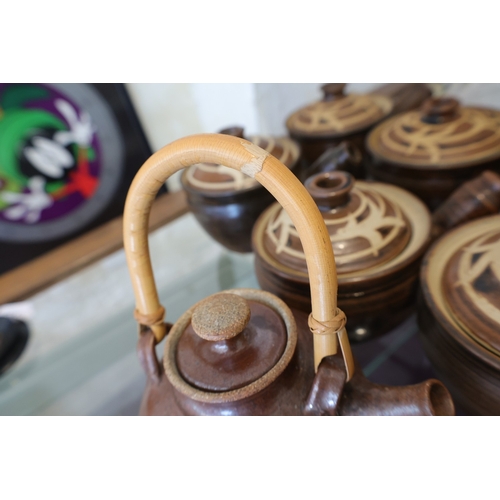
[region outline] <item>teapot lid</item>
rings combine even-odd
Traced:
[[[171,383],[183,393],[196,400],[233,401],[253,394],[273,381],[286,368],[294,352],[297,339],[296,327],[291,311],[281,300],[269,293],[258,290],[247,290],[241,289],[215,294],[201,301],[186,312],[176,323],[167,337],[164,360],[165,371]]]
[[[444,236],[442,245],[446,244],[445,252],[435,252],[432,258],[443,260],[445,264],[442,268],[442,280],[443,292],[447,308],[456,324],[467,334],[483,346],[500,356],[500,216],[493,216],[477,220],[459,227],[451,234]]]
[[[437,167],[441,168],[476,165],[500,158],[500,112],[491,109],[472,107],[462,107],[454,98],[428,98],[422,105],[420,109],[400,114],[384,121],[370,132],[367,139],[367,146],[373,155],[385,161],[415,167],[428,168]]]
[[[376,188],[379,183],[355,182],[353,177],[347,172],[336,171],[313,175],[305,182],[305,186],[317,204],[324,218],[334,250],[338,275],[376,268],[393,259],[407,247],[412,235],[412,225],[409,219],[410,211],[403,210],[405,197],[396,198],[387,196]],[[267,218],[267,223],[262,235],[264,250],[277,261],[289,268],[305,273],[307,269],[304,252],[293,223],[282,208],[275,205],[271,216]]]
[[[260,184],[253,178],[248,176],[241,172],[224,166],[206,163],[201,163],[190,166],[183,173],[181,179],[184,186],[191,190],[200,192],[209,196],[216,196],[260,188]],[[288,167],[293,169],[300,155],[300,149],[297,143],[288,137],[281,137],[275,138],[270,136],[256,135],[245,137],[243,127],[235,126],[221,130],[220,133],[246,139],[267,151]]]
[[[344,90],[346,85],[331,83],[321,86],[324,96],[322,100],[302,108],[290,115],[286,122],[286,126],[292,136],[315,138],[329,138],[346,136],[355,132],[360,132],[372,126],[390,114],[393,106],[391,99],[385,96],[376,94],[345,94]]]

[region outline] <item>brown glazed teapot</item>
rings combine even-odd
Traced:
[[[421,271],[421,293],[419,297],[418,319],[423,346],[434,368],[450,389],[461,411],[474,415],[500,415],[500,215],[494,215],[469,222],[443,235],[429,250],[424,259]]]
[[[267,152],[244,139],[216,134],[206,134],[180,139],[158,151],[140,169],[129,190],[124,213],[124,245],[136,299],[135,316],[139,323],[139,356],[147,375],[147,383],[140,414],[186,415],[454,415],[454,406],[447,390],[439,381],[431,380],[409,387],[384,387],[369,382],[355,366],[345,328],[345,314],[337,308],[335,260],[324,221],[310,195],[289,169]],[[172,325],[164,323],[165,310],[159,303],[148,250],[147,220],[155,195],[167,178],[178,170],[200,162],[224,164],[257,180],[285,207],[299,234],[305,251],[312,293],[312,312],[308,314],[290,310],[281,300],[269,293],[256,290],[240,289],[215,294],[193,306]],[[156,356],[155,347],[167,335],[162,367]]]
[[[193,214],[204,229],[211,237],[230,250],[243,253],[251,251],[251,230],[257,218],[274,200],[273,196],[255,180],[235,170],[222,165],[199,163],[188,168],[183,172],[181,179],[182,185],[187,195],[188,204]],[[268,136],[249,136],[248,140],[275,156],[295,173],[297,173],[300,149],[297,143],[286,137],[276,138]],[[244,131],[242,127],[229,127],[219,133],[244,138]]]
[[[439,205],[458,187],[464,182],[475,177],[485,170],[500,171],[500,111],[483,108],[463,107],[454,98],[430,98],[424,102],[419,110],[405,112],[384,121],[374,128],[367,137],[366,146],[372,158],[368,165],[370,176],[379,181],[397,185],[417,195],[432,211]]]

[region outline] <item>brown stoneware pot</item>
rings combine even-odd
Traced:
[[[251,177],[222,165],[206,164],[199,163],[185,170],[181,178],[182,185],[187,194],[187,200],[191,210],[200,224],[210,236],[230,250],[243,253],[251,251],[251,230],[256,220],[263,210],[272,203],[274,199],[270,193]],[[247,139],[276,157],[293,171],[297,171],[300,152],[299,145],[287,137],[277,138],[261,136],[251,136]],[[221,131],[221,133],[243,138],[243,129],[239,127],[232,127]]]
[[[365,160],[365,138],[368,131],[376,124],[390,115],[393,105],[391,99],[385,95],[371,94],[345,94],[345,83],[330,83],[322,86],[323,99],[296,111],[287,118],[286,125],[290,136],[300,144],[302,151],[301,161],[302,165],[303,179],[309,176],[308,168],[329,148],[337,146],[345,140],[353,149],[359,150]],[[361,172],[363,176],[365,168]]]
[[[465,181],[475,177],[486,169],[500,171],[500,112],[485,108],[463,107],[453,98],[432,98],[425,101],[420,110],[402,113],[384,121],[372,130],[367,137],[366,146],[372,158],[367,164],[370,176],[377,180],[397,185],[417,195],[433,210],[439,205],[459,186]]]
[[[458,406],[468,414],[479,415],[500,415],[500,215],[493,215],[467,223],[447,233],[435,242],[424,258],[421,271],[421,293],[419,297],[418,321],[425,350],[436,371],[450,389]]]
[[[305,186],[318,206],[327,226],[331,243],[335,252],[338,280],[338,302],[349,318],[349,334],[352,341],[361,341],[389,331],[406,318],[414,309],[420,261],[430,242],[431,234],[431,219],[429,211],[418,198],[396,186],[376,182],[356,181],[348,173],[338,171],[313,175],[306,181]],[[252,241],[255,254],[255,272],[262,288],[279,296],[290,306],[306,311],[310,309],[310,289],[306,263],[302,246],[292,222],[283,209],[277,204],[273,204],[259,218],[254,228]]]
[[[367,94],[345,94],[345,84],[327,84],[322,87],[324,95],[323,99],[296,111],[288,118],[286,123],[290,136],[296,139],[302,146],[300,179],[304,180],[315,172],[312,166],[326,151],[339,145],[344,141],[355,155],[361,155],[361,162],[357,161],[353,168],[343,168],[359,179],[365,178],[367,165],[370,159],[365,153],[365,138],[368,131],[383,119],[397,113],[417,108],[427,98],[431,96],[431,90],[424,84],[412,83],[386,84]]]
[[[141,414],[156,415],[454,415],[454,405],[448,392],[442,383],[432,379],[414,386],[387,387],[371,383],[365,378],[353,359],[345,327],[345,314],[337,307],[335,261],[326,226],[316,205],[299,180],[277,159],[248,141],[230,136],[207,134],[180,139],[157,152],[140,169],[129,191],[124,214],[124,244],[136,300],[135,316],[140,325],[138,349],[140,359],[147,376],[147,384],[141,407]],[[164,323],[165,309],[160,305],[152,273],[147,243],[147,220],[156,192],[170,175],[190,164],[200,161],[224,165],[249,175],[268,189],[287,210],[304,245],[312,285],[311,314],[291,310],[282,300],[265,291],[242,289],[217,293],[192,306],[172,325]],[[166,335],[163,363],[158,360],[155,347]]]

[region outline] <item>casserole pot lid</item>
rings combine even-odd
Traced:
[[[386,117],[391,113],[393,105],[391,99],[383,95],[371,94],[344,94],[345,84],[336,84],[330,83],[321,87],[324,94],[323,100],[307,106],[293,113],[286,121],[286,125],[291,135],[309,138],[331,138],[344,136],[367,129]]]
[[[484,346],[500,355],[500,219],[496,216],[490,219],[492,223],[484,226],[484,230],[472,237],[466,227],[458,234],[459,240],[455,238],[453,252],[445,266],[442,279],[445,298],[447,305],[452,316],[462,329]],[[474,227],[474,222],[467,225],[467,227]],[[434,258],[440,258],[437,254]]]
[[[421,109],[397,115],[381,123],[370,132],[367,139],[367,147],[373,155],[385,161],[409,166],[427,168],[440,168],[466,166],[484,163],[500,158],[500,112],[484,108],[461,107],[457,100],[450,98],[431,98],[423,102]]]
[[[202,163],[191,166],[183,172],[181,179],[184,187],[209,195],[215,195],[225,193],[242,191],[259,188],[260,184],[254,179],[239,171],[220,165]],[[247,140],[267,151],[288,167],[293,169],[300,154],[300,148],[296,142],[286,137],[276,138],[258,135],[245,137],[243,127],[234,126],[220,131],[221,134],[236,136]]]
[[[373,268],[393,259],[402,252],[409,242],[412,232],[410,222],[399,204],[391,200],[373,188],[370,183],[360,182],[355,185],[354,178],[347,172],[336,171],[313,175],[305,182],[305,186],[317,204],[324,218],[333,247],[338,275]],[[275,259],[289,268],[303,272],[307,272],[305,257],[297,232],[291,220],[283,209],[274,206],[275,214],[270,218],[262,236],[265,250]]]
[[[287,343],[287,330],[284,322],[278,311],[257,300],[249,300],[232,293],[220,293],[207,298],[195,306],[189,323],[180,336],[176,347],[175,362],[180,375],[188,384],[197,389],[209,392],[233,391],[249,385],[265,375],[275,366],[282,357]]]

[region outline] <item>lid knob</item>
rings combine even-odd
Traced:
[[[239,126],[232,126],[222,129],[219,133],[221,134],[228,135],[244,139],[244,128]]]
[[[425,100],[421,107],[422,115],[421,120],[426,123],[435,124],[445,123],[446,122],[451,121],[456,118],[457,112],[459,107],[459,103],[456,99],[450,98],[430,98]]]
[[[345,90],[346,84],[344,83],[329,83],[322,86],[321,88],[324,94],[323,101],[330,101],[339,99],[345,97],[344,88]]]
[[[305,186],[317,204],[320,209],[328,210],[347,204],[350,197],[350,192],[354,185],[354,177],[347,172],[341,171],[334,171],[332,172],[326,172],[314,175],[308,178],[305,183]]]
[[[216,341],[227,340],[234,337],[243,331],[247,325],[250,319],[250,309],[245,299],[237,295],[230,293],[222,293],[207,298],[198,305],[193,313],[191,320],[192,327],[197,335],[205,340]]]

